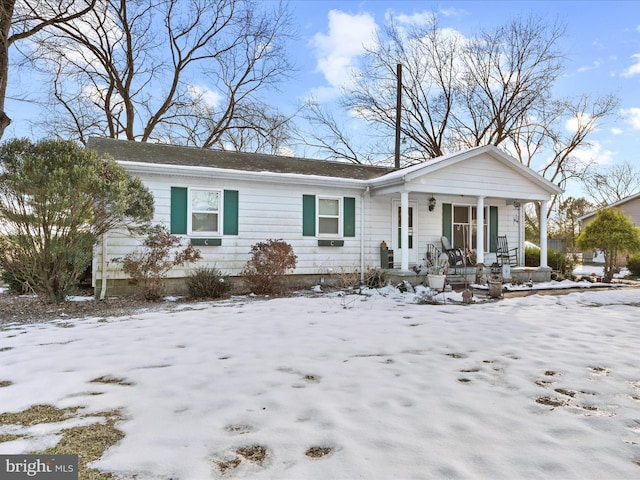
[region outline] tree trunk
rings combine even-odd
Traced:
[[[605,259],[603,279],[603,283],[609,283],[612,281],[614,272],[615,272],[615,268],[617,261],[617,249],[612,249],[605,251]]]
[[[9,35],[15,0],[2,0],[0,4],[0,140],[5,130],[12,121],[5,112],[5,99],[8,81],[9,59],[8,51],[9,47]]]

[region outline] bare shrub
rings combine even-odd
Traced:
[[[123,271],[130,276],[132,284],[142,285],[144,296],[147,300],[157,301],[163,296],[165,289],[163,281],[173,267],[183,265],[188,262],[194,262],[201,258],[200,252],[191,245],[178,250],[181,245],[181,240],[178,236],[171,234],[164,225],[153,225],[143,230],[147,235],[144,241],[142,250],[137,250],[126,255],[122,261],[123,265]],[[119,258],[114,261],[121,261]]]
[[[365,273],[365,283],[367,287],[374,288],[380,288],[385,286],[386,280],[386,274],[384,270],[379,268],[369,268]]]
[[[251,257],[247,262],[241,273],[252,292],[256,294],[268,294],[281,293],[286,290],[286,285],[284,277],[287,272],[294,270],[297,263],[297,257],[294,253],[291,245],[280,239],[278,240],[270,239],[263,242],[259,242],[252,246],[250,253]]]
[[[338,287],[343,288],[356,288],[360,286],[360,273],[357,268],[353,269],[347,269],[341,266],[339,270],[336,274],[338,281]]]

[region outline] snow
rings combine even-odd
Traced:
[[[83,413],[121,408],[126,419],[118,425],[126,437],[91,466],[116,473],[121,478],[143,480],[177,478],[187,480],[225,478],[256,479],[501,479],[524,478],[566,479],[633,478],[640,476],[640,372],[637,367],[637,347],[640,341],[640,289],[625,287],[557,295],[532,295],[466,305],[454,302],[457,294],[451,293],[446,304],[420,304],[424,290],[406,294],[389,287],[357,294],[334,295],[310,290],[306,296],[266,300],[259,297],[238,297],[225,301],[175,305],[172,310],[115,318],[63,319],[42,324],[10,325],[0,331],[0,380],[13,382],[0,390],[0,412],[17,412],[37,403],[63,407],[83,406]],[[86,421],[78,418],[56,424],[0,427],[0,433],[29,433],[29,437],[0,444],[1,454],[25,453],[56,443],[56,431]],[[245,459],[223,473],[216,462],[232,459],[238,446],[263,445],[268,453],[262,464]],[[310,447],[329,447],[332,452],[318,459],[304,455]],[[122,379],[122,384],[90,382],[101,375]],[[562,400],[563,406],[548,406],[545,398]]]

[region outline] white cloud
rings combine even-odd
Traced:
[[[364,45],[372,42],[377,28],[374,18],[369,13],[364,13],[352,15],[338,10],[331,10],[328,15],[328,33],[318,33],[313,37],[311,44],[318,58],[316,70],[322,72],[329,85],[337,92],[338,88],[348,82],[350,70],[356,58],[364,53]]]
[[[635,63],[622,73],[621,76],[626,77],[631,77],[631,76],[640,74],[640,54],[635,54],[630,57],[635,61]]]
[[[586,165],[594,162],[601,165],[605,164],[609,164],[613,162],[613,158],[616,152],[604,149],[598,141],[591,141],[590,144],[575,150],[572,155],[575,158],[581,163]]]
[[[211,90],[207,87],[198,85],[190,84],[187,88],[190,93],[194,98],[198,99],[204,103],[207,107],[212,108],[216,107],[220,103],[221,97],[219,93]]]
[[[598,59],[598,60],[593,61],[592,64],[579,67],[577,71],[580,73],[595,69],[597,69],[602,63],[602,61]]]
[[[398,23],[409,25],[428,25],[433,23],[436,16],[436,14],[432,12],[426,12],[415,13],[411,15],[404,14],[400,14],[393,17]]]
[[[591,116],[586,113],[582,113],[581,115],[573,117],[567,120],[565,124],[565,129],[572,133],[577,132],[580,126],[587,124],[591,121]]]
[[[612,128],[611,131],[612,134],[615,135],[621,135],[625,132],[622,129],[618,128]]]
[[[621,109],[620,113],[624,119],[624,121],[632,126],[635,130],[640,130],[640,108],[636,107],[634,107],[627,109]]]
[[[329,86],[317,86],[319,87],[314,87],[309,90],[308,100],[319,104],[334,100],[338,92],[337,87]]]
[[[467,15],[470,13],[465,10],[459,8],[455,8],[451,7],[453,8],[440,8],[438,11],[439,14],[446,17]]]
[[[446,17],[461,16],[470,14],[465,9],[451,8],[440,8],[436,11],[428,11],[416,12],[410,15],[408,14],[397,14],[397,16],[393,10],[388,10],[385,14],[385,19],[388,20],[392,19],[399,23],[407,25],[428,25],[434,23],[438,16]]]

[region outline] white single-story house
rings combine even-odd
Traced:
[[[548,280],[546,214],[551,197],[561,192],[560,188],[494,146],[485,146],[443,156],[427,162],[399,169],[341,162],[212,150],[91,137],[86,147],[102,154],[109,154],[131,174],[139,177],[155,196],[155,222],[169,226],[171,231],[199,248],[203,257],[197,264],[172,270],[170,278],[183,279],[196,266],[214,266],[229,276],[238,276],[248,259],[252,244],[269,239],[282,239],[290,244],[299,260],[293,274],[317,283],[320,276],[342,271],[365,271],[371,268],[387,268],[400,275],[416,275],[412,268],[422,264],[428,247],[441,249],[443,236],[455,248],[472,250],[478,263],[489,265],[496,261],[497,237],[506,237],[510,248],[518,248],[514,271],[524,264],[524,206],[533,201],[541,204],[540,267],[526,274],[540,280]],[[112,294],[128,282],[115,258],[121,258],[140,245],[140,239],[131,238],[122,231],[109,232],[95,249],[93,275],[95,291],[104,295],[103,284]],[[380,254],[383,241],[393,253],[392,257]]]

